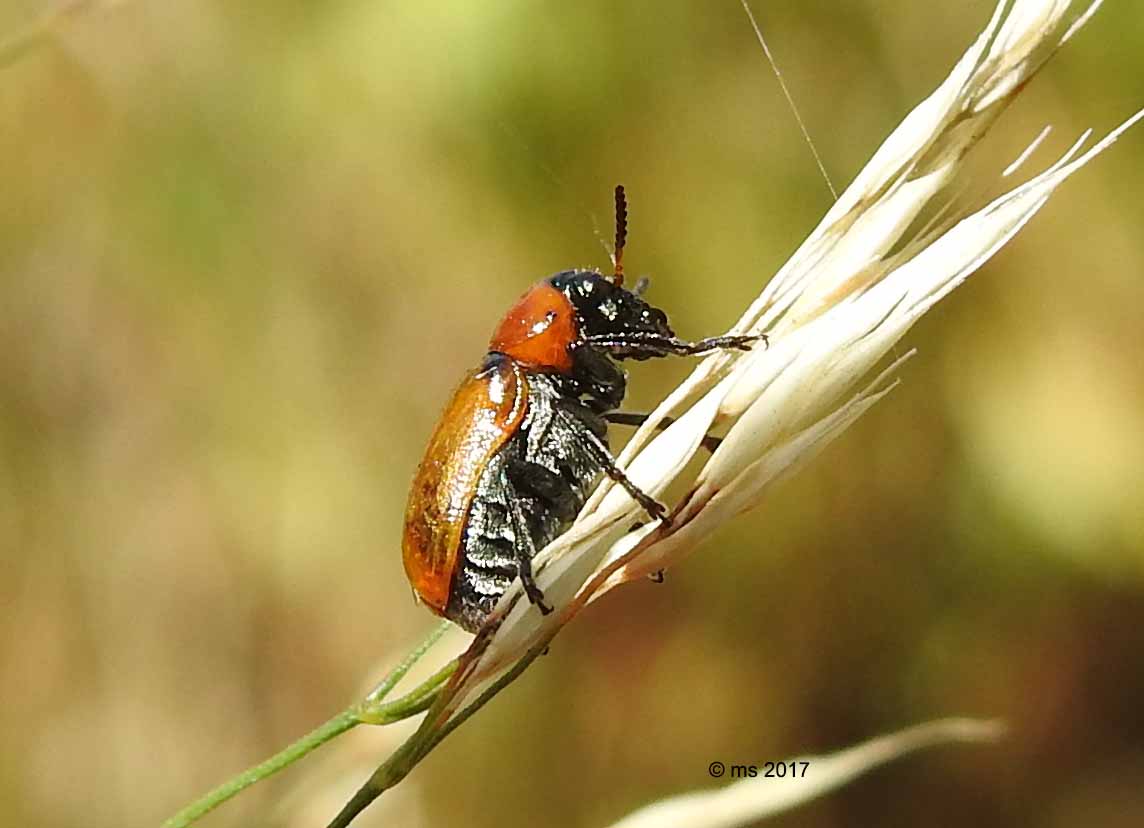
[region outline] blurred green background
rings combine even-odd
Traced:
[[[47,826],[147,826],[337,711],[435,623],[411,598],[398,553],[405,490],[439,409],[459,376],[478,360],[500,314],[531,281],[561,268],[608,264],[592,225],[610,235],[612,186],[625,183],[632,203],[628,271],[653,276],[652,295],[686,337],[715,334],[732,321],[829,207],[830,199],[738,2],[154,2],[127,0],[77,16],[43,45],[0,68],[0,665],[0,824]],[[1013,731],[1002,746],[943,748],[897,763],[771,825],[1144,825],[1144,131],[1138,129],[1063,188],[1020,236],[906,338],[921,354],[903,369],[905,384],[760,509],[728,526],[665,580],[618,590],[579,619],[518,683],[447,741],[399,788],[363,817],[360,825],[602,826],[653,798],[709,785],[708,762],[746,763],[832,749],[924,719],[957,714],[1005,717]],[[843,186],[908,109],[934,87],[989,17],[991,2],[790,2],[758,3],[757,13],[829,170]],[[1105,132],[1144,104],[1144,19],[1136,2],[1109,3],[1009,111],[963,181],[970,201],[998,192],[996,173],[1048,122],[1057,128],[1030,167],[1042,167],[1089,125]],[[322,825],[401,732],[357,732],[212,814],[205,825]],[[688,370],[679,362],[633,366],[632,409],[649,406]],[[12,0],[0,6],[0,33],[16,33],[54,4]]]

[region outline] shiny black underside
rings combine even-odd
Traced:
[[[489,461],[477,485],[462,542],[462,547],[445,615],[471,632],[479,628],[517,575],[520,556],[530,558],[566,530],[601,477],[602,464],[583,442],[584,420],[559,406],[561,394],[556,379],[544,374],[530,374],[527,417],[517,432]],[[547,481],[559,483],[560,497],[531,495],[524,479],[529,463],[539,465],[556,477],[546,477]],[[518,514],[527,528],[527,537],[518,531]]]

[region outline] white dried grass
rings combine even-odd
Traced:
[[[672,565],[727,519],[760,503],[770,483],[798,468],[896,386],[895,372],[911,351],[863,383],[914,323],[1012,238],[1066,179],[1097,156],[1144,115],[1141,111],[1083,153],[1087,131],[1055,164],[969,215],[939,203],[967,154],[1026,83],[1101,5],[1096,0],[1071,19],[1068,0],[1001,0],[987,26],[954,67],[947,79],[893,131],[819,224],[730,330],[734,333],[767,333],[770,347],[711,355],[657,408],[621,453],[620,464],[646,492],[658,497],[688,469],[704,435],[717,424],[728,428],[725,440],[689,483],[687,496],[673,506],[671,526],[654,523],[629,532],[631,525],[648,518],[620,487],[606,480],[593,495],[571,529],[539,553],[534,564],[539,585],[557,611],[545,617],[522,598],[519,582],[505,595],[449,709],[459,711],[529,651],[548,639],[581,608],[615,586]],[[930,204],[940,208],[937,219],[919,227],[918,216]],[[1003,174],[1010,175],[1045,137],[1044,131]],[[655,425],[669,415],[677,420],[657,435]]]

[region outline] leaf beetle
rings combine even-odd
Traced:
[[[627,206],[623,186],[616,187],[616,236],[613,275],[582,269],[562,271],[533,285],[509,310],[495,330],[483,361],[462,380],[440,417],[415,476],[405,512],[402,548],[404,568],[417,596],[434,612],[473,632],[480,628],[511,583],[519,576],[529,599],[544,613],[550,610],[533,578],[531,559],[571,525],[596,483],[606,474],[622,486],[653,519],[667,519],[666,508],[639,488],[619,469],[608,447],[607,422],[638,424],[644,415],[616,413],[626,393],[626,376],[615,360],[703,354],[720,349],[748,349],[763,336],[720,336],[689,342],[676,337],[664,312],[641,299],[644,279],[632,291],[624,288],[622,256],[627,233]]]

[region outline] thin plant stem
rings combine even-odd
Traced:
[[[377,798],[382,793],[400,782],[426,753],[423,749],[426,736],[423,723],[422,727],[393,753],[382,765],[377,768],[365,785],[360,788],[331,822],[328,828],[346,828],[356,816]],[[431,714],[423,721],[428,722],[431,718]]]
[[[446,622],[440,625],[420,644],[405,657],[363,700],[352,705],[271,757],[221,784],[184,808],[163,823],[163,828],[185,828],[245,789],[289,766],[322,745],[360,724],[385,725],[410,717],[428,709],[437,697],[441,687],[455,671],[458,663],[456,658],[408,693],[388,703],[382,703],[386,696],[451,626]]]
[[[347,828],[360,813],[383,793],[397,784],[448,735],[497,694],[520,676],[533,661],[544,652],[559,629],[557,628],[535,645],[504,674],[480,694],[474,702],[439,725],[439,711],[451,701],[453,694],[446,691],[436,697],[434,707],[423,721],[421,727],[377,769],[329,824],[327,828]]]
[[[362,724],[382,725],[401,720],[424,710],[430,706],[439,689],[456,671],[458,662],[454,660],[447,664],[407,694],[391,702],[380,704],[381,699],[373,700],[373,694],[354,708],[358,719]]]
[[[365,703],[369,704],[379,701],[384,698],[409,671],[437,642],[452,626],[451,622],[442,621],[433,631],[430,635],[415,648],[366,696]]]
[[[502,690],[518,678],[533,661],[547,650],[551,642],[567,622],[584,607],[589,599],[611,576],[639,553],[646,542],[641,543],[594,575],[562,612],[562,618],[501,676],[481,693],[473,702],[458,712],[452,713],[448,707],[466,680],[466,668],[479,660],[492,637],[497,625],[485,627],[467,650],[454,665],[450,683],[434,696],[428,713],[415,733],[404,743],[377,769],[329,824],[327,828],[347,828],[358,815],[384,792],[397,784],[448,735]]]
[[[209,812],[247,788],[283,769],[318,747],[361,723],[351,709],[342,712],[267,760],[250,768],[217,787],[183,809],[163,823],[163,828],[183,828],[192,824]]]

